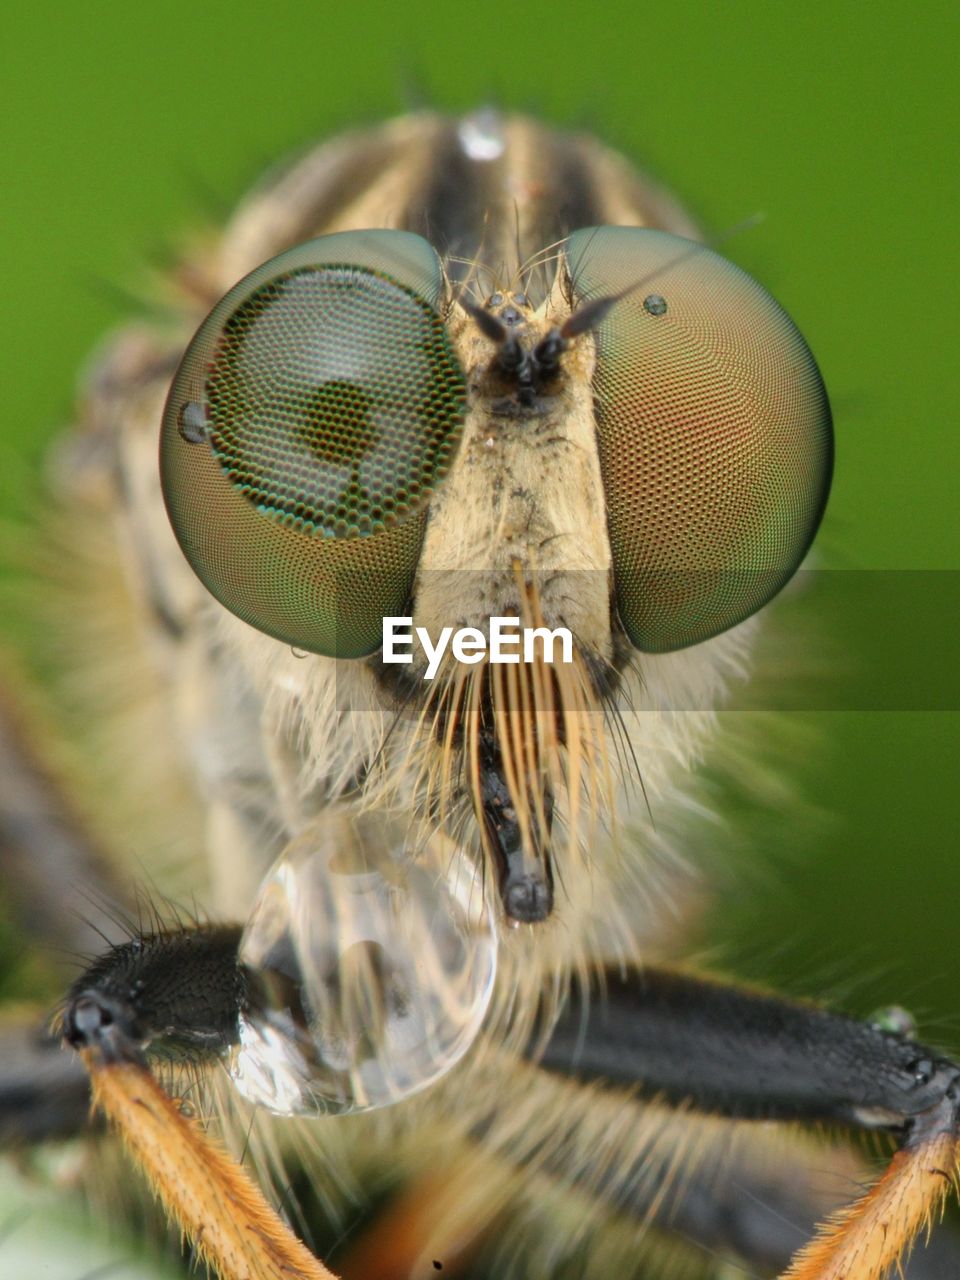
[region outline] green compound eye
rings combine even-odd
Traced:
[[[596,331],[595,409],[618,611],[632,645],[645,652],[666,652],[707,640],[749,617],[781,589],[798,567],[819,525],[829,491],[833,453],[830,410],[817,365],[787,313],[749,276],[711,250],[668,233],[638,228],[602,227],[580,230],[568,238],[566,255],[574,296],[580,303],[632,290],[612,307]]]
[[[187,350],[168,397],[161,434],[161,483],[171,523],[190,564],[211,593],[227,608],[254,627],[302,649],[337,657],[361,657],[380,647],[383,615],[399,614],[410,592],[419,555],[427,501],[449,468],[459,441],[466,397],[464,376],[437,308],[445,283],[435,250],[419,237],[398,230],[337,233],[300,245],[261,266],[232,289],[205,320]]]

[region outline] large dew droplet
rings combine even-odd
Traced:
[[[492,917],[472,862],[449,846],[412,857],[399,831],[376,817],[331,810],[288,845],[263,884],[240,945],[249,996],[229,1070],[241,1092],[253,1102],[281,1115],[359,1112],[396,1102],[432,1084],[458,1062],[476,1038],[490,1000],[496,965],[496,939]]]

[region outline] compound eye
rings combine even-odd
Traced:
[[[365,231],[329,235],[296,247],[267,262],[233,288],[205,320],[188,348],[168,396],[161,436],[161,482],[172,527],[193,570],[220,603],[252,626],[297,647],[334,657],[360,657],[380,647],[383,615],[403,613],[419,557],[426,505],[450,466],[460,437],[466,397],[465,379],[438,309],[445,282],[437,255],[425,241],[404,231]]]
[[[645,652],[666,652],[703,641],[746,619],[778,592],[797,569],[817,530],[829,492],[833,452],[830,410],[818,368],[801,335],[781,307],[746,273],[705,247],[663,232],[634,228],[602,227],[577,231],[567,242],[566,256],[575,299],[581,303],[636,287],[609,310],[596,332],[595,409],[618,611],[631,644]]]

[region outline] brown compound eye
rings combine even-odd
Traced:
[[[639,228],[603,227],[580,230],[568,238],[565,257],[577,303],[628,292],[612,307],[596,330],[595,411],[618,611],[629,640],[643,652],[666,652],[703,641],[746,619],[778,592],[797,569],[821,521],[832,475],[833,441],[829,405],[816,362],[794,324],[774,299],[747,274],[711,250],[667,233]]]
[[[449,468],[459,441],[466,397],[465,379],[438,309],[445,283],[436,252],[421,238],[401,231],[362,231],[330,235],[298,246],[264,264],[232,289],[211,312],[188,347],[169,394],[163,420],[160,455],[163,493],[173,528],[187,559],[208,590],[228,609],[256,628],[300,648],[334,657],[360,657],[380,647],[383,615],[402,613],[417,568],[427,501]]]

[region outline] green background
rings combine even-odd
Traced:
[[[958,566],[957,476],[956,155],[949,119],[955,106],[955,11],[951,5],[768,2],[587,4],[436,4],[155,3],[138,7],[90,0],[7,13],[0,38],[0,134],[3,374],[0,494],[9,508],[30,482],[45,444],[69,415],[74,373],[100,335],[125,315],[116,290],[142,282],[145,269],[197,220],[221,215],[270,160],[316,137],[422,103],[456,111],[493,101],[596,130],[665,181],[710,228],[723,230],[761,211],[765,220],[723,247],[785,303],[817,354],[836,408],[839,470],[822,544],[831,562],[848,569],[955,570]],[[955,916],[960,893],[957,714],[863,711],[794,714],[821,735],[780,763],[810,804],[809,822],[773,805],[761,813],[744,804],[735,873],[710,926],[724,964],[862,1009],[897,999],[916,1010],[928,1035],[960,1047]],[[956,669],[955,619],[946,606],[924,620],[923,657],[915,655],[916,617],[889,618],[899,662],[929,670],[933,704],[939,680]]]

